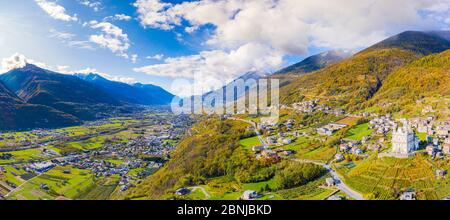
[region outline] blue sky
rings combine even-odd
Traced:
[[[449,29],[450,0],[402,0],[394,1],[380,0],[376,1],[366,0],[317,1],[295,0],[207,0],[203,1],[157,0],[36,0],[11,1],[0,0],[0,27],[2,31],[0,38],[0,59],[10,57],[14,54],[21,54],[29,61],[53,70],[66,73],[81,72],[99,72],[111,79],[127,82],[141,82],[159,85],[179,95],[186,95],[191,92],[185,84],[191,82],[203,89],[195,89],[194,93],[199,93],[218,86],[248,71],[270,72],[300,60],[307,56],[332,49],[358,50],[394,34],[407,30],[429,30]]]

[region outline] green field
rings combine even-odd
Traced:
[[[14,156],[10,159],[6,160],[1,160],[0,158],[0,164],[5,164],[23,162],[27,162],[30,160],[40,160],[48,158],[44,155],[43,155],[41,150],[39,149],[28,149],[26,150],[12,151],[6,152],[2,152],[2,154],[11,154]]]
[[[250,149],[255,146],[262,145],[262,144],[259,139],[258,136],[254,136],[256,137],[253,137],[245,139],[239,141],[239,144],[243,146],[244,148],[252,150]]]
[[[370,135],[373,131],[373,130],[369,128],[369,124],[367,123],[365,123],[357,126],[349,130],[346,138],[353,140],[356,140],[361,141],[364,136],[366,136]]]
[[[299,137],[292,143],[283,147],[286,150],[294,150],[296,153],[295,157],[302,159],[319,160],[323,161],[327,161],[333,157],[336,152],[336,148],[328,147],[321,145],[320,141],[314,137]]]
[[[11,197],[12,199],[27,200],[57,199],[58,197],[62,197],[70,199],[74,198],[85,189],[92,186],[94,184],[93,177],[89,170],[85,170],[75,169],[71,167],[56,167],[51,170],[32,179],[28,182],[23,185],[22,188],[12,194]],[[40,188],[41,184],[46,184],[49,188],[49,190],[45,190]],[[70,170],[70,173],[63,173],[64,170]]]

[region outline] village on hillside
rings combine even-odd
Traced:
[[[394,118],[391,114],[383,115],[367,112],[362,112],[355,114],[348,113],[341,109],[333,109],[320,103],[320,99],[281,106],[284,111],[305,114],[323,113],[337,120],[305,126],[291,116],[279,121],[249,116],[245,116],[239,120],[244,120],[256,126],[256,136],[241,140],[241,145],[253,153],[256,159],[275,164],[284,160],[320,164],[329,170],[332,175],[325,179],[320,187],[331,189],[330,193],[321,199],[339,200],[344,199],[358,199],[358,197],[344,192],[347,188],[353,191],[352,185],[358,185],[362,189],[368,188],[362,184],[369,185],[373,182],[351,174],[359,166],[370,166],[370,161],[392,161],[393,165],[397,172],[404,172],[405,176],[389,177],[380,176],[377,181],[393,181],[388,178],[400,178],[396,181],[406,181],[401,178],[414,178],[407,180],[411,185],[403,185],[390,195],[383,197],[377,193],[388,193],[374,184],[375,190],[373,196],[406,200],[418,199],[417,192],[424,200],[424,195],[429,193],[430,188],[414,188],[415,182],[421,180],[415,176],[407,177],[407,172],[418,171],[426,168],[427,177],[421,177],[432,183],[437,181],[443,184],[445,191],[440,195],[425,195],[435,199],[449,199],[448,184],[448,173],[450,157],[450,118],[436,119],[432,111],[425,109],[423,116],[408,118]],[[265,194],[258,189],[252,189],[242,192],[241,199],[259,199]],[[420,165],[412,164],[410,169],[398,167],[394,164],[412,163],[420,160]],[[360,199],[368,192],[359,192]],[[373,167],[369,169],[384,169],[380,167]],[[232,118],[232,116],[222,118],[224,120]],[[367,169],[367,174],[375,172]],[[359,178],[358,183],[352,179]],[[190,192],[185,190],[185,195]],[[389,167],[384,168],[389,171]]]

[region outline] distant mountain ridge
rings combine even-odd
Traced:
[[[0,79],[6,86],[26,103],[48,106],[58,110],[72,115],[82,120],[91,120],[102,116],[96,114],[106,111],[109,107],[121,105],[119,101],[95,86],[72,75],[61,74],[40,68],[28,63],[25,67],[14,69],[4,74],[0,75]]]
[[[43,69],[32,64],[26,64],[25,66],[11,70],[6,73],[0,75],[0,121],[0,130],[19,130],[37,128],[50,128],[80,124],[81,121],[98,119],[111,116],[120,113],[130,113],[140,105],[166,105],[172,100],[173,95],[158,86],[137,84],[133,85],[112,81],[95,74],[88,74],[82,80],[80,75],[67,75]]]
[[[428,55],[434,53],[438,53],[450,49],[450,31],[431,31],[427,32],[415,31],[406,31],[396,35],[388,38],[362,51],[362,52],[370,50],[377,49],[396,48],[410,51],[424,55]]]
[[[299,75],[315,71],[321,69],[334,63],[342,60],[351,56],[352,54],[351,52],[342,50],[333,50],[329,51],[308,57],[300,62],[287,67],[273,74],[276,75],[280,75],[288,73],[292,74]]]
[[[91,83],[98,87],[104,92],[122,102],[131,104],[150,105],[165,105],[170,104],[174,96],[174,95],[168,92],[162,88],[158,86],[152,85],[147,85],[139,83],[132,84],[132,85],[120,82],[112,81],[105,78],[97,74],[90,73],[88,74],[74,74],[79,78]]]

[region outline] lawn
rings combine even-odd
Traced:
[[[358,141],[362,140],[363,137],[372,134],[373,130],[369,128],[369,124],[367,123],[365,123],[357,126],[349,130],[346,138],[353,140],[358,140]]]
[[[262,144],[259,139],[258,136],[256,136],[254,137],[248,138],[240,140],[239,143],[239,144],[243,146],[244,148],[252,150],[250,149],[255,146],[262,145]]]
[[[417,135],[421,141],[426,141],[427,135],[427,133],[417,133]]]

